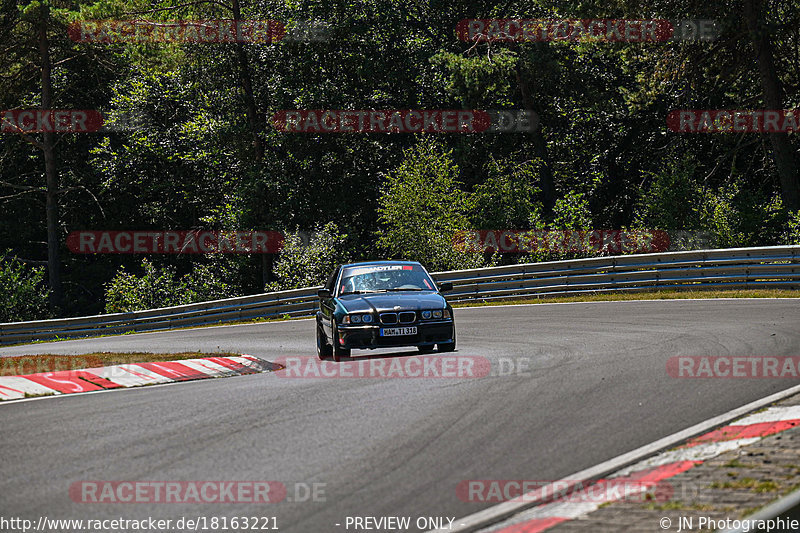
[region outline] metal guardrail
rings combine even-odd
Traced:
[[[773,288],[800,289],[800,246],[775,246],[769,247],[690,251],[604,257],[548,262],[522,264],[478,269],[432,273],[437,282],[450,281],[455,289],[445,294],[449,302],[487,301],[536,296],[556,296],[597,293],[642,291],[666,288],[688,290]],[[312,316],[316,308],[318,286],[158,309],[84,317],[0,324],[0,344],[20,343],[41,340],[160,330],[181,327],[227,323],[256,318],[299,317]]]
[[[481,269],[438,273],[433,275],[437,282],[452,281],[455,290],[446,294],[449,301],[510,299],[525,296],[557,296],[596,293],[644,291],[662,288],[692,290],[711,289],[800,288],[800,246],[776,246],[770,247],[688,251],[603,257],[516,265]]]

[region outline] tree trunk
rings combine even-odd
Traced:
[[[263,291],[265,286],[269,283],[275,280],[274,273],[274,265],[276,254],[269,253],[271,254],[261,254],[262,262],[262,281],[261,290]]]
[[[253,139],[253,144],[256,161],[262,161],[264,154],[264,143],[260,136],[263,122],[258,112],[257,106],[255,101],[249,64],[243,42],[236,42],[237,57],[240,71],[240,79],[243,91],[246,108],[248,123]],[[241,16],[239,0],[232,0],[233,17],[238,27]]]
[[[760,19],[762,11],[763,0],[744,0],[744,15],[755,51],[766,109],[777,110],[783,110],[783,91],[775,67],[771,42],[767,30]],[[773,149],[773,157],[780,180],[783,202],[786,207],[792,210],[800,210],[800,179],[795,162],[795,152],[787,133],[771,132],[767,134]]]
[[[59,249],[60,243],[58,227],[58,191],[59,185],[56,164],[54,135],[53,131],[44,131],[42,148],[45,162],[46,190],[46,213],[49,285],[51,290],[50,295],[51,310],[56,313],[61,305],[62,295],[60,272]],[[51,62],[47,31],[49,16],[49,10],[46,6],[42,6],[38,40],[41,63],[41,74],[42,92],[41,109],[46,110],[52,109]]]
[[[540,173],[540,183],[544,210],[546,215],[552,214],[556,199],[556,194],[553,175],[552,166],[544,137],[541,130],[541,122],[536,129],[530,133],[533,143],[535,156],[540,159],[543,163]],[[526,110],[537,114],[529,86],[528,82],[523,76],[519,62],[515,72],[518,85]]]

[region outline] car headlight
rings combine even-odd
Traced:
[[[442,318],[443,315],[442,310],[434,310],[433,313],[433,317],[438,319]]]
[[[449,310],[447,309],[446,308],[443,312],[443,316],[445,319],[449,319],[451,318],[451,314]]]
[[[345,315],[342,320],[342,324],[350,324],[369,323],[373,322],[373,316],[369,314],[351,314],[349,315]]]
[[[426,310],[421,313],[423,319],[430,319],[431,317],[431,312],[430,310]]]

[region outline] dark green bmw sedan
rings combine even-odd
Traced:
[[[455,350],[456,336],[452,308],[440,293],[452,289],[452,283],[443,283],[438,288],[421,263],[408,261],[375,261],[341,265],[333,273],[324,287],[318,291],[319,309],[316,314],[316,336],[318,357],[322,360],[332,356],[334,361],[350,355],[352,349],[367,349],[414,346],[424,353],[433,351],[434,347],[446,352]]]

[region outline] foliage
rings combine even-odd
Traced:
[[[697,240],[697,245],[707,248],[720,247],[736,247],[778,244],[787,222],[787,214],[778,195],[769,196],[763,192],[748,189],[741,177],[734,177],[723,186],[715,188],[707,184],[700,184],[694,176],[692,168],[684,168],[672,173],[666,171],[656,175],[648,192],[642,196],[635,222],[638,227],[677,230],[684,230],[702,237]]]
[[[582,193],[573,190],[568,192],[562,197],[557,200],[554,209],[552,226],[555,228],[567,230],[584,230],[592,228],[592,216],[589,207],[589,202]]]
[[[795,245],[800,245],[800,211],[796,211],[788,214],[787,219],[787,230],[784,244]]]
[[[509,50],[499,49],[488,60],[482,57],[465,57],[461,54],[441,52],[433,56],[430,61],[432,65],[442,67],[450,74],[445,83],[445,88],[448,92],[461,95],[465,108],[478,107],[484,102],[495,99],[500,95],[508,94],[511,90],[510,75],[517,62],[516,54]]]
[[[15,256],[9,257],[10,251],[8,251],[0,257],[0,285],[3,289],[0,299],[0,322],[9,322],[44,319],[49,318],[48,305],[48,290],[43,284],[44,268],[29,268]]]
[[[283,247],[274,268],[277,280],[266,285],[264,290],[268,292],[323,285],[337,265],[348,262],[350,257],[347,245],[347,234],[342,234],[334,222],[329,222],[324,225],[319,225],[314,232],[310,235],[297,231],[288,233],[285,237]]]
[[[528,162],[518,164],[504,162],[491,158],[488,164],[488,169],[486,179],[476,187],[469,202],[471,209],[469,216],[472,227],[479,229],[489,229],[498,230],[524,228],[527,224],[531,212],[541,209],[541,203],[537,198],[540,191],[535,184],[538,180],[536,162]]]
[[[121,268],[106,286],[105,299],[106,313],[114,313],[167,307],[235,296],[225,279],[229,274],[221,264],[195,264],[192,272],[178,277],[174,268],[168,265],[160,268],[147,259],[143,259],[141,265],[143,273],[139,275],[127,272],[125,268]]]
[[[114,120],[109,131],[89,134],[56,134],[58,225],[66,315],[92,314],[104,308],[135,308],[264,291],[265,279],[280,288],[320,283],[340,249],[352,260],[380,257],[418,259],[434,270],[480,266],[494,259],[453,249],[452,234],[464,229],[659,229],[703,235],[704,243],[688,241],[688,246],[744,246],[798,242],[798,211],[787,192],[798,180],[798,134],[777,136],[748,133],[675,133],[666,127],[665,116],[678,109],[761,109],[777,94],[784,109],[799,106],[800,3],[780,0],[771,3],[619,0],[612,3],[584,2],[455,0],[451,2],[370,0],[321,2],[239,1],[244,19],[328,22],[328,40],[309,42],[283,40],[272,44],[125,43],[75,42],[68,37],[67,24],[89,19],[207,20],[232,18],[229,3],[209,1],[170,3],[135,0],[21,0],[0,6],[0,37],[3,42],[0,110],[38,108],[42,101],[39,28],[45,28],[52,65],[53,106],[58,109],[98,109]],[[285,251],[273,264],[259,256],[239,256],[213,262],[204,257],[170,256],[143,265],[135,256],[69,254],[63,244],[69,231],[90,230],[320,230],[330,220],[334,228],[307,250],[289,236]],[[280,132],[268,120],[277,110],[324,109],[462,109],[535,110],[541,126],[534,132],[477,134],[321,134]],[[638,19],[644,16],[667,19],[712,18],[719,21],[720,37],[713,42],[463,42],[453,30],[464,18]],[[42,133],[0,134],[0,246],[36,262],[48,260]],[[573,257],[555,249],[529,255],[504,255],[503,262]],[[763,4],[757,21],[769,32],[751,32],[746,6]],[[767,53],[756,54],[753,37],[768,35]],[[778,152],[795,158],[795,164],[777,164]],[[252,95],[242,89],[245,73],[252,79]],[[773,91],[763,76],[774,69]],[[789,150],[775,151],[777,137]]]
[[[453,244],[458,232],[469,228],[468,217],[471,207],[471,196],[461,189],[457,180],[458,168],[452,159],[452,151],[444,149],[440,143],[423,137],[416,146],[406,151],[403,163],[386,176],[386,183],[379,199],[379,217],[380,229],[376,232],[378,245],[384,252],[387,258],[419,261],[430,270],[437,271],[476,268],[485,264],[480,255],[460,250]]]
[[[652,179],[648,189],[642,194],[636,211],[634,224],[639,227],[664,229],[669,230],[699,230],[700,221],[698,211],[700,202],[698,185],[693,178],[694,167],[689,163],[679,166],[669,166],[661,171],[650,173]]]

